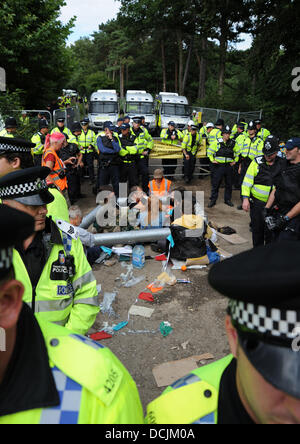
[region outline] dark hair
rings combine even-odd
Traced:
[[[29,168],[34,167],[33,157],[32,157],[31,153],[16,153],[10,152],[12,153],[8,153],[0,155],[0,158],[4,158],[10,163],[12,163],[17,157],[20,161],[20,167],[21,169],[25,169]]]

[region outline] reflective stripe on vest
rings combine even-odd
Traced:
[[[165,179],[164,178],[161,184],[160,189],[157,186],[155,180],[151,181],[150,184],[150,189],[153,194],[155,193],[161,195],[165,193],[168,193],[171,185],[171,182]]]

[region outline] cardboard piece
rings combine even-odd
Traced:
[[[193,356],[189,358],[176,361],[172,361],[155,366],[152,371],[154,377],[158,387],[165,387],[170,385],[174,383],[181,378],[187,375],[192,371],[198,368],[197,362],[209,360],[214,359],[214,356],[210,354],[204,354],[199,356]]]
[[[230,253],[229,253],[226,251],[220,248],[218,250],[219,255],[220,253],[221,259],[231,258],[234,255]]]
[[[218,232],[217,235],[221,238],[234,245],[241,245],[249,242],[247,240],[243,238],[237,234],[227,235],[222,234]]]
[[[148,308],[134,305],[130,308],[129,313],[129,315],[137,316],[141,316],[146,318],[150,318],[155,310]]]
[[[210,264],[208,256],[207,255],[201,258],[195,258],[187,259],[186,264],[187,267],[195,265],[208,265]]]

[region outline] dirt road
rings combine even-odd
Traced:
[[[131,316],[127,327],[114,335],[112,339],[102,341],[102,344],[110,348],[128,369],[137,384],[144,407],[165,389],[158,388],[152,373],[153,366],[170,361],[177,360],[204,353],[210,353],[217,359],[224,357],[229,351],[226,336],[224,330],[224,317],[228,301],[209,287],[206,273],[202,271],[174,272],[177,278],[188,278],[192,281],[191,285],[179,284],[160,293],[155,303],[139,301],[137,305],[156,309],[150,319],[135,316]],[[100,299],[102,301],[104,292],[119,291],[113,307],[117,317],[111,319],[100,313],[92,333],[101,330],[105,321],[112,325],[128,320],[128,311],[139,295],[161,272],[161,264],[153,260],[148,260],[144,269],[135,271],[135,276],[146,276],[144,281],[130,289],[118,288],[115,280],[124,270],[119,263],[110,268],[98,265],[94,267],[94,272],[98,282],[102,285],[102,293]],[[239,191],[234,191],[233,199],[235,208],[230,208],[224,204],[223,193],[222,188],[217,206],[207,212],[208,218],[221,226],[230,226],[235,229],[239,235],[248,240],[245,244],[237,246],[232,245],[220,238],[219,246],[233,255],[252,247],[249,226],[249,216],[236,208],[239,203]],[[207,207],[210,191],[210,179],[195,181],[188,190],[205,191],[205,204]],[[79,204],[86,215],[95,206],[95,197],[91,197],[90,188],[85,185],[84,190],[90,197],[81,200]],[[174,330],[168,337],[164,338],[159,331],[159,327],[162,321],[170,322]],[[156,331],[156,333],[130,334],[128,330],[143,330]],[[147,255],[155,255],[147,246]],[[188,341],[186,350],[180,345]]]

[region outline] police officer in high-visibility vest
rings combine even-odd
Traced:
[[[300,251],[297,243],[284,242],[279,244],[256,248],[233,257],[214,266],[209,275],[210,285],[220,293],[230,299],[225,324],[231,355],[213,363],[195,370],[175,383],[164,392],[162,396],[150,403],[147,409],[147,424],[300,424],[300,389],[299,382],[300,356],[299,352],[300,306],[298,292],[300,281],[299,269]]]
[[[296,137],[289,140],[286,144],[286,159],[284,159],[281,174],[276,177],[275,186],[266,205],[266,209],[265,213],[267,226],[273,232],[273,241],[280,242],[286,240],[299,243],[300,237],[300,138]]]
[[[58,118],[57,121],[57,126],[51,131],[51,135],[55,133],[60,133],[65,135],[67,142],[69,142],[70,137],[72,140],[72,133],[65,125],[65,118]]]
[[[35,144],[35,148],[33,150],[34,162],[35,166],[41,166],[42,161],[42,157],[44,150],[45,143],[46,137],[49,132],[49,124],[47,120],[43,119],[42,119],[40,120],[39,121],[39,129],[38,133],[34,134],[30,141]]]
[[[190,134],[185,136],[182,143],[182,148],[184,156],[184,179],[186,184],[188,184],[192,181],[196,163],[196,157],[199,150],[201,146],[201,139],[200,135],[198,131],[198,125],[192,125]]]
[[[247,212],[250,210],[251,223],[253,242],[253,246],[257,247],[271,242],[271,235],[265,224],[264,215],[264,209],[268,200],[276,179],[282,170],[284,160],[278,156],[279,148],[279,142],[277,138],[273,136],[269,136],[266,140],[263,150],[264,156],[255,158],[247,170],[242,186],[243,206],[243,210]]]
[[[222,138],[217,140],[217,142],[209,145],[207,152],[209,159],[211,162],[211,173],[212,191],[208,207],[211,208],[215,206],[218,198],[219,191],[223,178],[225,178],[225,190],[224,203],[230,207],[234,206],[231,200],[232,199],[233,169],[234,165],[238,162],[239,154],[235,141],[230,138],[231,130],[229,126],[226,126],[222,132]]]
[[[182,141],[184,137],[183,133],[176,128],[176,122],[170,121],[167,128],[162,129],[160,136],[162,143],[163,143],[172,147],[172,145],[180,146]],[[177,167],[177,159],[163,159],[162,164],[164,168],[164,175],[168,177],[174,177]]]
[[[262,127],[262,121],[261,119],[257,119],[256,121],[255,119],[255,123],[257,131],[257,137],[260,137],[265,143],[266,138],[271,135],[271,132],[267,129]]]
[[[215,128],[215,126],[212,122],[208,122],[206,126],[207,135],[207,142],[208,146],[211,144],[215,143],[216,141],[222,137],[221,131],[217,128]]]
[[[8,117],[5,121],[5,128],[1,131],[0,132],[0,137],[6,137],[11,138],[15,137],[15,136],[17,132],[17,122],[15,118],[13,117]]]
[[[149,189],[150,195],[152,195],[160,197],[164,197],[169,195],[171,189],[172,183],[172,182],[164,177],[164,173],[162,169],[158,169],[154,171],[154,179],[149,184]]]
[[[29,306],[22,301],[26,281],[19,277],[15,277],[12,261],[13,254],[13,246],[23,242],[34,233],[34,219],[24,213],[0,204],[0,351],[1,355],[0,366],[0,424],[141,424],[143,420],[143,411],[136,386],[128,372],[111,351],[100,344],[65,328],[43,320],[35,318]]]
[[[244,131],[247,131],[248,126],[246,122],[245,118],[241,117],[238,121],[237,124],[234,125],[232,129],[232,139],[238,132],[239,125],[243,125],[244,127]]]
[[[30,122],[29,116],[28,116],[26,111],[22,111],[20,119],[20,125],[23,126],[27,126],[31,123]]]
[[[25,286],[24,301],[29,304],[38,318],[62,325],[79,334],[86,334],[93,325],[100,310],[95,278],[85,256],[81,241],[77,239],[76,232],[69,223],[62,221],[53,222],[51,218],[47,218],[47,205],[55,199],[50,194],[45,180],[49,173],[49,169],[42,167],[36,167],[11,173],[0,180],[0,197],[4,204],[33,216],[35,220],[35,233],[23,242],[16,245],[16,251],[14,255],[14,264],[16,276],[24,282]]]
[[[84,165],[88,167],[89,176],[91,185],[95,184],[95,177],[94,164],[95,154],[98,158],[99,152],[96,141],[96,136],[94,132],[89,127],[89,120],[90,119],[86,118],[81,121],[82,129],[81,135],[78,138],[78,142],[79,148],[83,156],[82,160]]]
[[[121,158],[120,175],[120,180],[121,184],[129,182],[129,190],[133,187],[138,185],[138,178],[136,166],[136,160],[138,149],[136,143],[136,137],[130,131],[130,125],[123,123],[120,128],[121,134],[119,135],[119,139],[122,147],[119,153]]]
[[[131,134],[136,138],[135,142],[138,148],[138,152],[136,164],[138,172],[138,176],[142,176],[142,187],[144,192],[146,193],[148,192],[149,176],[149,156],[154,146],[154,142],[151,136],[148,131],[145,131],[145,128],[141,127],[142,121],[140,117],[134,117],[132,126],[131,130]],[[125,117],[124,122],[127,121]]]
[[[247,137],[248,136],[246,130],[245,132],[246,127],[244,123],[239,123],[236,125],[237,129],[235,133],[236,134],[231,134],[231,138],[236,141],[236,148],[239,153],[241,153],[244,147],[245,141]],[[240,158],[239,159],[239,160],[234,167],[234,171],[233,184],[235,189],[240,190],[240,176],[239,171],[241,163]]]
[[[0,138],[0,178],[3,177],[12,172],[34,167],[32,152],[35,145],[22,139],[14,138]],[[65,199],[59,190],[54,185],[49,188],[49,192],[54,196],[54,201],[47,206],[49,216],[51,216],[54,220],[61,219],[67,221],[69,220],[69,216],[68,207]]]
[[[257,137],[257,133],[256,126],[253,120],[249,122],[248,129],[248,137],[245,138],[244,145],[240,153],[240,164],[239,168],[240,182],[240,188],[244,180],[245,175],[252,161],[257,157],[263,156],[263,151],[264,143],[261,138]],[[238,206],[238,210],[243,210],[242,205]]]
[[[183,134],[183,138],[184,137],[189,134],[190,134],[191,130],[191,128],[194,124],[194,121],[192,120],[190,120],[187,125],[187,128],[185,129],[181,132]]]

